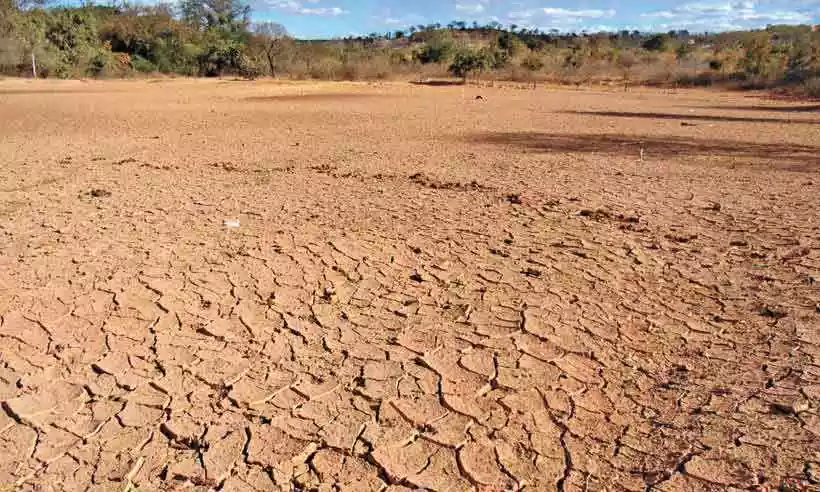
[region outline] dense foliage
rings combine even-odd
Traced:
[[[480,77],[530,81],[680,84],[733,83],[740,86],[763,87],[790,84],[816,94],[820,85],[820,32],[808,26],[772,26],[760,31],[697,35],[684,31],[646,34],[633,31],[591,34],[568,34],[502,26],[495,22],[485,27],[456,20],[446,25],[422,25],[381,35],[322,41],[294,40],[281,25],[271,22],[251,24],[249,7],[244,0],[181,0],[177,5],[127,7],[95,6],[48,8],[31,0],[0,0],[0,73],[32,76],[33,60],[39,77],[127,76],[141,72],[204,76],[231,74],[248,77],[260,75],[299,78],[345,79],[387,78],[394,75]]]

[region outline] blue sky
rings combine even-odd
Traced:
[[[416,0],[251,0],[254,20],[274,20],[283,24],[292,35],[304,38],[338,37],[399,29],[412,25],[440,22],[445,25],[452,20],[477,21],[481,23],[496,21],[505,25],[514,24],[546,30],[557,29],[564,31],[590,31],[632,29],[666,31],[673,29],[688,29],[695,32],[734,30],[765,26],[769,24],[793,24],[820,23],[820,0],[698,0],[678,2],[667,0],[648,2],[633,0]]]

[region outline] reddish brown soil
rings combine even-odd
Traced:
[[[721,490],[727,488],[817,487],[820,474],[820,120],[816,106],[767,101],[731,93],[638,91],[627,93],[559,90],[209,81],[114,82],[5,82],[0,83],[0,488],[32,490],[315,490]]]

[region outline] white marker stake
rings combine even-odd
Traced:
[[[31,55],[32,67],[32,72],[33,78],[37,79],[36,61],[34,52],[33,51]]]

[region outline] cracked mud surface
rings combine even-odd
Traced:
[[[820,192],[820,115],[732,93],[594,92],[199,81],[38,83],[0,82],[0,402],[0,487],[28,490],[413,490],[721,490],[728,488],[816,487],[820,476]]]

